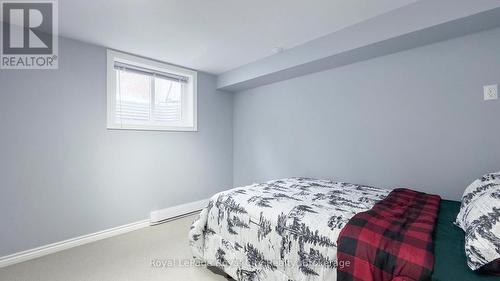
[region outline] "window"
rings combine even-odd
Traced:
[[[108,129],[154,130],[193,131],[197,130],[196,104],[197,72],[154,61],[114,51],[108,49],[107,68]]]

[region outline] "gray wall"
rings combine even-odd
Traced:
[[[216,84],[215,77],[200,72],[198,90],[198,132],[111,131],[106,129],[106,52],[103,48],[61,38],[60,45],[60,69],[55,71],[28,71],[0,70],[0,204],[0,256],[129,223],[148,218],[150,211],[206,198],[215,192],[232,187],[232,94],[215,91]]]
[[[459,199],[466,186],[474,179],[487,172],[500,171],[500,101],[482,101],[482,85],[500,83],[500,28],[415,49],[285,81],[237,93],[234,102],[234,184],[239,185],[276,178],[295,176],[327,178],[386,187],[402,186],[439,194],[446,198]]]
[[[147,218],[150,211],[205,198],[220,190],[236,185],[289,176],[328,178],[387,187],[406,186],[442,195],[446,198],[458,199],[467,184],[485,172],[500,170],[500,154],[499,139],[500,101],[483,102],[482,85],[500,82],[500,29],[497,29],[270,85],[235,94],[233,108],[233,95],[216,91],[215,77],[200,72],[198,98],[199,132],[110,131],[106,129],[105,48],[61,38],[59,71],[22,71],[0,70],[0,222],[0,256]]]

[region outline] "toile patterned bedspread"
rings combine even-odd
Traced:
[[[213,196],[208,205],[193,224],[189,233],[191,249],[194,257],[210,265],[219,267],[236,280],[286,281],[290,280],[297,281],[336,280],[337,267],[345,266],[337,261],[337,239],[341,230],[354,215],[371,209],[375,203],[385,198],[390,191],[378,188],[332,181],[301,178],[289,178],[237,188],[219,193]]]

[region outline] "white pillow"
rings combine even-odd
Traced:
[[[457,217],[456,224],[462,228],[465,232],[465,249],[468,266],[473,270],[477,270],[488,265],[493,262],[499,262],[500,256],[500,172],[486,175],[472,183],[466,190],[462,198],[462,202],[460,211]]]
[[[492,173],[484,175],[481,179],[476,180],[466,188],[462,197],[460,210],[457,216],[455,224],[461,228],[465,231],[466,229],[466,221],[464,217],[468,211],[471,204],[478,205],[474,202],[484,194],[484,193],[491,192],[492,189],[498,188],[498,185],[500,185],[500,172],[496,173]]]

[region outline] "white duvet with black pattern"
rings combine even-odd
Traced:
[[[465,249],[468,266],[473,270],[477,270],[500,258],[500,172],[486,175],[475,181],[466,189],[462,198],[461,208],[455,223],[465,231]]]
[[[319,180],[300,178],[290,178],[237,188],[219,193],[212,197],[207,208],[203,209],[199,217],[193,224],[189,233],[190,243],[194,257],[211,265],[219,267],[236,280],[264,280],[268,281],[283,280],[336,280],[336,266],[343,266],[336,259],[337,250],[336,242],[341,230],[353,215],[371,209],[374,204],[386,197],[390,191],[373,187]]]

